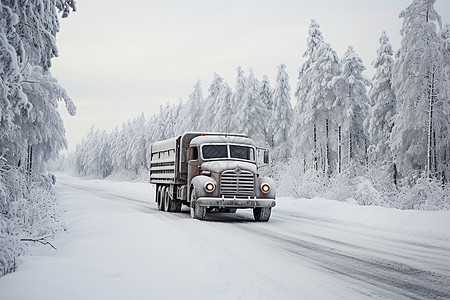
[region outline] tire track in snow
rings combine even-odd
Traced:
[[[299,231],[297,236],[292,236],[281,231],[268,228],[261,229],[256,226],[247,226],[242,228],[256,234],[263,234],[271,240],[272,245],[294,254],[324,270],[332,275],[347,278],[351,288],[370,296],[391,298],[393,296],[403,298],[425,299],[434,298],[448,298],[450,294],[450,288],[448,284],[450,280],[450,272],[437,274],[437,273],[420,268],[413,267],[407,264],[384,258],[383,255],[375,256],[366,254],[368,249],[362,248],[355,244],[349,244],[343,241],[318,236]],[[352,252],[338,249],[342,246],[346,246],[346,250],[353,248]]]

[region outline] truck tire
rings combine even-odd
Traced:
[[[253,213],[255,221],[260,222],[265,222],[269,221],[271,213],[271,207],[258,207],[253,209]]]
[[[165,190],[164,197],[164,211],[167,212],[171,212],[171,202],[174,202],[171,199],[170,192],[169,194],[169,190],[168,186]]]
[[[158,210],[162,210],[162,201],[163,201],[162,197],[163,197],[162,193],[163,187],[161,186],[159,186],[157,191],[156,192],[156,203],[158,207]]]
[[[198,205],[197,200],[196,202],[197,198],[195,191],[195,189],[194,188],[191,192],[190,203],[190,209],[191,217],[195,219],[204,220],[206,216],[206,207],[205,207]]]
[[[160,187],[159,192],[158,190],[158,195],[157,199],[158,209],[159,211],[163,211],[164,207],[164,201],[165,187]]]
[[[175,201],[174,206],[173,212],[181,212],[182,206],[182,202],[180,201]]]
[[[157,185],[156,188],[155,203],[158,203],[159,199],[160,186]]]
[[[169,192],[169,188],[167,187],[165,191],[164,200],[164,211],[169,212],[180,212],[181,210],[182,205],[181,201],[175,200],[171,197]]]

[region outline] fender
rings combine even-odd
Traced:
[[[259,177],[257,178],[256,179],[256,185],[255,190],[256,188],[256,197],[258,198],[262,198],[275,199],[276,197],[276,184],[274,180],[268,177]],[[261,185],[264,183],[268,183],[271,188],[268,194],[266,194],[262,193],[261,189]]]
[[[207,176],[201,175],[197,175],[199,176],[194,177],[191,182],[191,186],[195,189],[197,197],[218,197],[219,195],[218,187],[217,182],[212,178]],[[209,182],[211,182],[215,184],[216,188],[212,193],[207,193],[204,188],[204,185]]]

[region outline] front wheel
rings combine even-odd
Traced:
[[[255,221],[260,222],[265,222],[269,221],[271,213],[271,207],[258,207],[253,209],[253,213]]]
[[[195,191],[195,189],[194,188],[191,192],[190,203],[190,209],[191,217],[195,219],[204,220],[206,216],[206,207],[200,206],[197,202],[197,197]]]

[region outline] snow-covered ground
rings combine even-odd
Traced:
[[[192,220],[186,208],[180,213],[166,213],[157,211],[154,202],[154,186],[145,183],[116,182],[97,180],[85,180],[59,175],[57,186],[58,196],[65,210],[64,216],[68,231],[50,242],[59,250],[41,244],[32,248],[33,256],[24,257],[16,272],[0,278],[0,299],[278,299],[445,298],[450,298],[450,212],[403,211],[377,207],[363,207],[353,204],[320,199],[307,200],[303,199],[279,198],[269,223],[255,223],[250,210],[242,210],[234,214],[210,214],[207,221]]]

